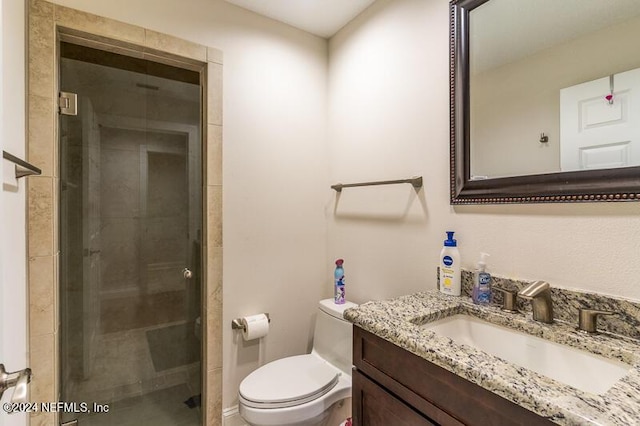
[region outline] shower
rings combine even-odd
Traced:
[[[61,424],[98,425],[202,425],[202,338],[201,334],[203,221],[202,142],[203,93],[200,73],[166,64],[63,42],[60,46],[59,70],[60,86],[75,114],[61,114],[59,123],[60,169],[59,208],[60,244],[60,400],[101,404],[108,412],[61,413]]]

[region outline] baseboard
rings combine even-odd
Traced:
[[[237,405],[235,406],[229,407],[223,410],[222,417],[222,426],[247,426],[246,424],[239,414],[238,407]]]
[[[351,398],[336,403],[337,405],[333,411],[328,424],[340,425],[344,424],[344,419],[351,416]],[[248,426],[241,417],[238,410],[238,405],[230,407],[223,410],[222,415],[222,426]]]

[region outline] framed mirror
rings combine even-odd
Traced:
[[[632,0],[450,0],[451,204],[617,201],[640,201],[640,42],[640,1]]]

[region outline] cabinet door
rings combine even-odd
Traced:
[[[358,371],[354,369],[352,378],[353,404],[353,416],[354,426],[427,426],[437,425],[421,415],[413,409],[372,381]]]

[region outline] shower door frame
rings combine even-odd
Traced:
[[[60,378],[59,340],[60,336],[59,289],[59,173],[58,65],[60,41],[68,42],[197,71],[201,75],[202,111],[201,127],[202,149],[202,265],[202,348],[201,361],[202,383],[202,425],[221,425],[222,371],[222,205],[222,54],[220,50],[187,41],[168,35],[40,0],[29,0],[28,16],[27,152],[29,160],[42,168],[43,174],[28,181],[27,196],[27,229],[29,324],[29,361],[33,374],[29,400],[36,402],[60,401]],[[58,425],[59,414],[38,412],[30,414],[30,425]]]

